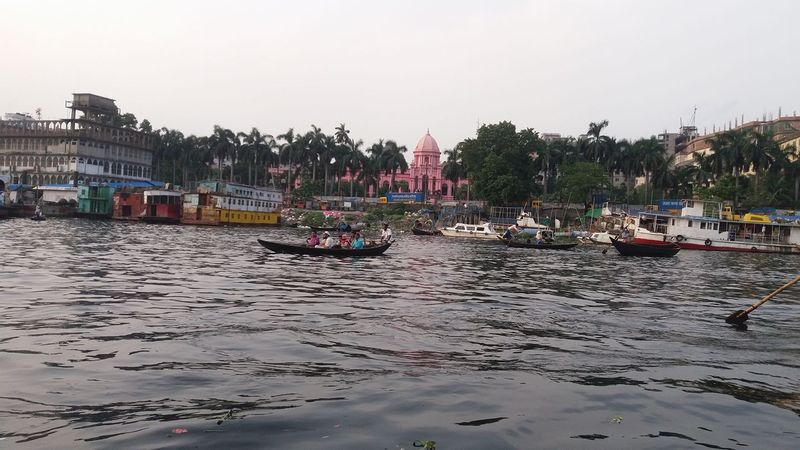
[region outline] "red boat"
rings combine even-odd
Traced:
[[[145,190],[143,194],[144,196],[144,213],[141,217],[143,221],[150,223],[158,223],[175,224],[180,223],[182,210],[182,195],[180,192],[165,190]]]

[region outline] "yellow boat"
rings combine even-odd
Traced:
[[[280,226],[280,212],[283,201],[283,192],[274,189],[224,182],[211,181],[199,183],[196,193],[184,194],[182,223],[186,224],[209,225],[240,225],[263,226]]]

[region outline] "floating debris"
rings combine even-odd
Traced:
[[[611,420],[611,422],[618,424],[621,424],[623,421],[623,417],[621,416],[614,416]]]
[[[234,413],[234,409],[231,409],[222,417],[217,421],[217,425],[221,425],[224,421],[234,419],[235,417]]]
[[[176,434],[180,434],[187,433],[188,431],[187,429],[183,428],[174,428],[172,431],[172,433]]]
[[[425,450],[436,450],[436,441],[428,440],[416,440],[412,443],[414,447],[421,448]]]

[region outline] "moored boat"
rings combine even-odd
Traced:
[[[498,233],[494,228],[493,224],[487,222],[478,225],[461,223],[457,223],[451,227],[446,227],[440,230],[443,235],[449,237],[455,237],[475,239],[494,240],[498,237]]]
[[[383,254],[392,244],[391,242],[381,244],[360,249],[344,248],[321,248],[304,245],[298,245],[275,242],[258,239],[259,243],[266,248],[276,253],[317,256],[322,256],[322,255],[342,257],[365,256],[378,256]]]
[[[438,236],[442,235],[442,232],[438,230],[420,228],[418,227],[412,227],[411,230],[412,234],[422,236]]]
[[[277,190],[263,187],[257,187],[227,182],[206,181],[199,184],[196,193],[184,194],[181,222],[185,224],[206,225],[235,225],[280,226],[280,210],[283,200],[283,193]]]
[[[182,208],[182,195],[180,192],[168,190],[146,190],[143,192],[144,202],[144,210],[141,218],[144,222],[153,223],[175,224],[180,223]]]
[[[675,255],[681,250],[680,246],[672,242],[662,243],[646,243],[626,242],[612,237],[611,241],[616,250],[623,256],[658,257],[670,257]]]
[[[731,217],[723,217],[721,203],[699,200],[683,200],[683,206],[677,215],[664,212],[641,212],[633,239],[636,243],[651,244],[674,242],[683,249],[715,251],[800,254],[800,224],[793,222],[776,222],[764,217],[746,216],[741,220],[735,220]]]

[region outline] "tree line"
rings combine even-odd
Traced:
[[[667,154],[665,147],[655,136],[635,140],[617,139],[604,134],[608,121],[591,122],[582,136],[545,139],[532,128],[519,130],[510,122],[480,125],[475,137],[465,139],[444,153],[441,177],[455,184],[468,178],[471,194],[464,188],[453,192],[457,199],[481,199],[493,205],[520,205],[535,197],[548,201],[584,202],[594,193],[605,193],[613,201],[648,205],[661,198],[692,198],[733,200],[735,206],[800,206],[800,163],[794,148],[780,148],[772,129],[736,129],[718,133],[708,139],[709,153],[695,153],[691,164],[676,165],[676,154]],[[146,119],[140,125],[131,113],[120,116],[121,126],[154,134],[156,143],[153,162],[154,178],[186,186],[204,179],[217,179],[282,189],[302,198],[318,195],[381,196],[387,191],[409,191],[408,183],[395,181],[396,174],[407,171],[406,148],[391,140],[381,140],[367,147],[362,140],[353,139],[345,124],[340,124],[330,135],[314,125],[303,134],[291,128],[279,135],[266,134],[254,127],[248,132],[238,132],[216,125],[208,136],[185,135],[178,130],[166,128],[154,130]],[[389,186],[379,186],[381,175],[392,176]],[[635,186],[637,178],[644,178],[640,186]],[[298,178],[302,184],[294,190]]]
[[[535,196],[549,201],[584,202],[594,193],[605,193],[614,201],[649,205],[661,198],[698,198],[734,201],[734,206],[799,206],[800,182],[800,164],[794,148],[781,148],[772,129],[735,129],[716,134],[707,140],[711,151],[706,155],[696,152],[690,164],[675,165],[677,154],[668,154],[663,144],[654,136],[631,141],[626,139],[618,140],[603,133],[609,122],[591,122],[586,133],[578,138],[568,137],[544,140],[534,129],[517,130],[511,122],[483,125],[477,130],[477,136],[460,142],[447,156],[450,173],[469,178],[476,196],[496,205],[518,205]],[[639,187],[635,186],[637,176],[645,180]],[[615,177],[621,182],[612,183]]]
[[[140,125],[132,115],[126,113],[122,126],[154,135],[153,178],[188,187],[202,180],[214,179],[282,189],[297,198],[309,198],[314,195],[335,195],[366,196],[369,191],[376,195],[387,190],[386,186],[378,186],[381,175],[391,176],[390,189],[409,190],[406,182],[398,183],[395,179],[397,173],[408,171],[408,164],[404,155],[408,150],[391,139],[381,139],[367,147],[362,140],[352,138],[345,124],[338,125],[331,135],[314,125],[306,133],[298,133],[292,128],[281,134],[275,135],[264,133],[255,127],[248,131],[236,131],[216,125],[208,136],[184,135],[180,130],[165,128],[154,130],[146,119]],[[295,189],[298,178],[302,183]]]

